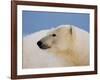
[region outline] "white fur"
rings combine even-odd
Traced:
[[[54,67],[71,66],[79,66],[88,65],[89,63],[89,36],[88,32],[87,32],[76,27],[72,25],[62,25],[54,29],[48,30],[44,30],[34,33],[23,38],[23,68],[35,68],[50,67]],[[50,40],[54,39],[52,38],[48,39],[49,41],[49,42],[45,39],[44,42],[49,43],[52,48],[47,50],[43,50],[38,47],[37,45],[37,41],[38,41],[45,38],[48,38],[48,35],[53,33],[54,32],[58,33],[59,37],[57,37],[58,39],[55,40],[61,40],[63,41],[57,41],[62,43],[56,46],[60,46],[57,48],[55,47],[57,43],[53,44],[51,44]],[[71,37],[69,31],[65,32],[67,29],[68,31],[71,26],[72,28],[72,38],[68,38]],[[61,31],[59,32],[56,30],[61,29]],[[63,34],[67,34],[69,36],[66,36]],[[64,36],[62,37],[60,37],[60,35],[62,35]],[[63,40],[64,38],[65,38],[67,39]],[[63,39],[59,39],[61,38],[62,38]]]

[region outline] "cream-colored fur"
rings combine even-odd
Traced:
[[[23,68],[33,68],[46,67],[50,67],[67,66],[80,66],[89,65],[89,36],[88,32],[87,32],[72,25],[62,25],[60,26],[55,29],[51,31],[47,31],[47,34],[45,30],[45,35],[40,36],[40,37],[38,36],[40,35],[44,32],[40,32],[40,34],[36,34],[37,35],[33,36],[34,34],[31,35],[24,38],[23,41]],[[37,41],[38,41],[40,40],[45,44],[49,46],[51,48],[45,49],[41,49],[36,45]],[[52,34],[56,34],[55,38],[54,36],[53,38]],[[40,38],[36,38],[37,37],[38,37]]]

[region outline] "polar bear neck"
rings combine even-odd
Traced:
[[[51,54],[55,55],[60,58],[66,61],[66,63],[70,63],[70,64],[75,66],[79,65],[80,61],[79,56],[78,54],[74,53],[72,49],[67,49],[69,50],[61,51],[56,51]]]

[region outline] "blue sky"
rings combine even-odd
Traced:
[[[90,27],[89,22],[89,16],[90,18],[89,14],[75,13],[64,13],[58,12],[60,13],[50,12],[43,12],[43,11],[41,12],[37,11],[39,12],[31,11],[23,11],[22,14],[22,32],[23,36],[25,36],[34,32],[36,32],[40,30],[47,29],[54,27],[56,27],[60,25],[67,24],[69,24],[77,26],[82,29],[83,29],[88,32],[89,32],[89,28],[90,30],[89,25]]]

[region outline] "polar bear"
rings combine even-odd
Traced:
[[[89,36],[88,32],[82,30],[72,25],[61,25],[63,26],[58,26],[60,27],[51,32],[46,36],[37,42],[37,46],[38,45],[40,49],[48,49],[48,51],[53,53],[56,54],[56,55],[66,59],[66,61],[68,61],[71,63],[69,64],[78,65],[85,65],[89,64]]]
[[[39,38],[34,42],[32,36],[30,37],[25,38],[23,42],[23,67],[26,68],[31,68],[48,67],[56,67],[61,66],[59,67],[64,66],[62,67],[71,66],[84,66],[89,65],[89,33],[73,25],[61,25],[56,28],[52,29],[51,31],[47,31],[46,35],[43,36]],[[32,48],[32,45],[35,43],[36,49]]]

